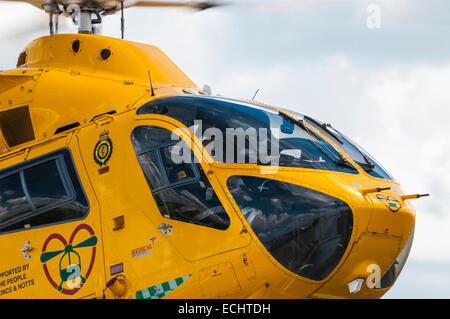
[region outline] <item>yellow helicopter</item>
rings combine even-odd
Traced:
[[[19,55],[16,69],[0,71],[0,294],[0,298],[126,298],[149,299],[174,298],[380,298],[392,287],[406,262],[414,238],[415,211],[409,200],[429,194],[404,194],[398,182],[367,152],[331,125],[295,112],[257,102],[212,95],[208,87],[199,88],[158,47],[94,34],[96,24],[101,23],[103,16],[119,12],[131,6],[151,7],[176,6],[203,10],[216,6],[214,2],[185,2],[81,0],[26,0],[49,14],[50,35],[34,40]],[[70,16],[78,26],[78,34],[57,34],[58,15]]]

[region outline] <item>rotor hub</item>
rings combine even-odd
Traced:
[[[94,24],[101,24],[103,16],[115,13],[121,11],[121,23],[122,37],[123,39],[124,22],[123,9],[134,6],[145,7],[183,7],[201,11],[222,5],[221,3],[209,1],[170,1],[144,0],[22,0],[31,3],[39,7],[49,14],[49,20],[50,34],[58,33],[58,18],[60,14],[71,17],[73,21],[78,27],[78,33],[87,34],[95,33]]]

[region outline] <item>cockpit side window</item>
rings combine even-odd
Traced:
[[[208,227],[220,230],[226,230],[230,224],[230,219],[206,176],[201,165],[195,162],[192,152],[187,144],[179,139],[173,140],[170,131],[159,127],[149,126],[140,126],[134,129],[131,138],[138,160],[162,216],[166,218]]]
[[[0,171],[0,233],[23,230],[31,228],[84,218],[89,210],[89,206],[74,166],[70,153],[66,148],[40,158]]]
[[[310,130],[306,129],[284,114],[262,105],[217,98],[187,97],[170,97],[149,102],[138,110],[138,114],[159,114],[172,117],[191,129],[202,142],[206,150],[215,161],[223,163],[248,163],[286,167],[295,167],[336,171],[357,174],[357,170],[349,163],[343,161],[343,157],[328,143]]]

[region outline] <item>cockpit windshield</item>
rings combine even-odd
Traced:
[[[343,157],[334,147],[312,131],[308,129],[299,121],[282,112],[259,104],[215,97],[182,96],[180,97],[171,97],[155,100],[146,104],[138,110],[138,114],[159,114],[171,117],[179,121],[191,129],[202,142],[208,152],[215,161],[225,163],[250,163],[286,167],[296,167],[336,171],[357,174],[356,168],[346,161]]]
[[[368,174],[374,177],[390,180],[394,180],[394,178],[372,157],[356,143],[337,130],[329,124],[326,124],[306,116],[304,118],[307,122],[309,124],[322,133],[339,147],[357,164]]]

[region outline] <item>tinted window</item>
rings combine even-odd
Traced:
[[[172,153],[176,150],[176,146],[170,145],[172,146],[167,146],[160,149],[161,158],[161,162],[165,169],[169,184],[173,184],[196,178],[195,166],[194,167],[188,163],[175,163],[172,159]]]
[[[206,177],[200,165],[196,164],[200,172],[200,176],[198,182],[190,183],[176,187],[171,187],[167,189],[154,193],[155,200],[159,208],[162,215],[166,218],[174,219],[182,221],[210,227],[217,229],[224,230],[228,228],[230,221],[228,216]]]
[[[149,185],[151,189],[157,189],[164,186],[165,182],[166,183],[163,175],[163,171],[159,169],[158,162],[159,164],[158,157],[157,159],[158,153],[155,151],[149,151],[137,156],[141,167],[143,171]]]
[[[278,262],[291,271],[303,277],[314,280],[323,280],[330,274],[340,261],[348,245],[352,231],[353,219],[351,210],[345,202],[321,192],[288,183],[263,178],[246,176],[233,176],[228,179],[227,184],[229,190],[242,213],[260,241]]]
[[[170,131],[161,128],[149,126],[136,127],[132,134],[132,142],[141,167],[154,197],[156,203],[163,217],[222,230],[229,228],[230,220],[200,164],[194,162],[193,155],[187,144],[180,140],[172,140]]]
[[[262,105],[219,98],[191,97],[171,97],[153,101],[145,105],[138,110],[138,114],[147,114],[155,113],[169,116],[179,121],[189,128],[200,138],[210,155],[218,162],[235,163],[255,163],[261,165],[269,165],[340,171],[357,174],[357,170],[349,163],[345,163],[338,152],[328,143],[296,121],[282,113]]]
[[[45,157],[37,159],[0,171],[0,232],[4,232],[25,229],[61,222],[83,218],[88,212],[88,203],[77,174],[70,154],[68,150],[61,150]]]
[[[23,173],[25,178],[25,182],[34,207],[38,209],[52,204],[56,202],[67,200],[70,196],[61,178],[60,172],[57,166],[58,161],[52,160],[24,170]]]
[[[31,207],[24,193],[19,173],[17,173],[1,179],[0,180],[0,221],[5,218],[9,215],[19,215],[24,213],[30,211]]]

